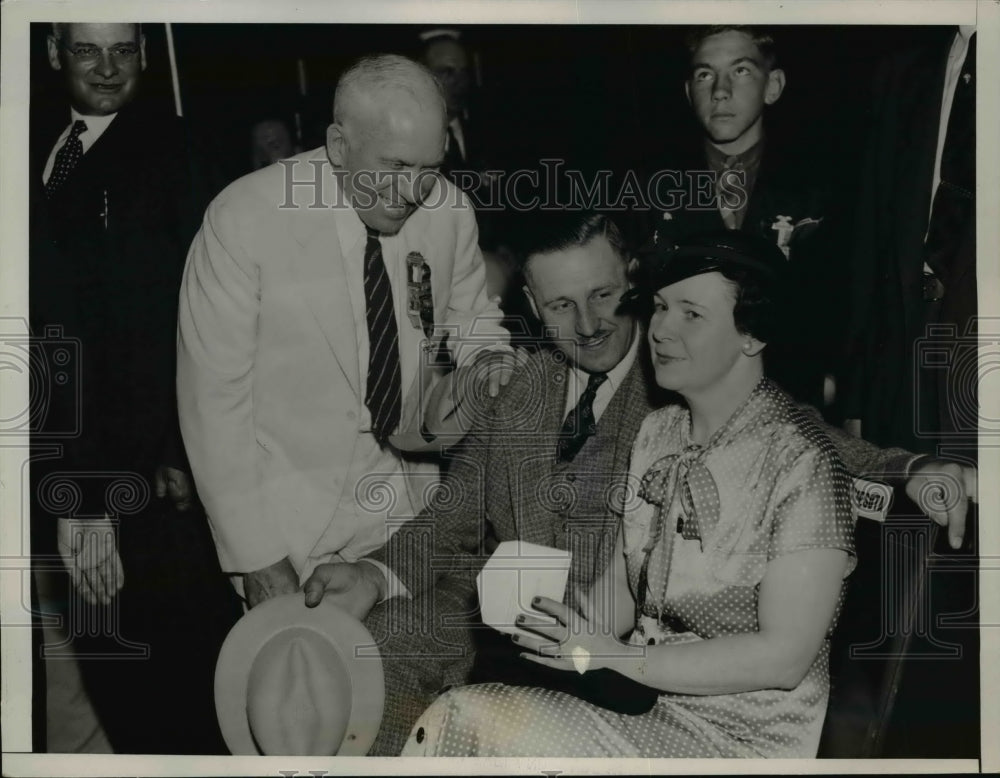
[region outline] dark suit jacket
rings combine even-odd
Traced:
[[[859,187],[854,246],[851,255],[852,290],[848,385],[850,393],[845,415],[862,419],[862,435],[878,444],[892,443],[926,451],[935,441],[914,435],[914,406],[915,346],[924,335],[925,302],[922,297],[924,242],[930,211],[932,182],[946,64],[954,30],[950,30],[937,41],[919,49],[893,55],[882,64],[874,80],[872,125]],[[946,291],[938,321],[954,330],[954,335],[944,339],[944,351],[953,357],[976,311],[975,219],[968,224],[951,266],[942,277]],[[970,371],[973,380],[962,388],[969,407],[975,409],[975,370]],[[969,454],[974,456],[975,435],[971,435]]]
[[[176,311],[183,261],[204,209],[217,184],[187,138],[182,121],[136,102],[123,109],[81,159],[58,194],[49,201],[43,194],[42,175],[46,160],[69,118],[65,113],[47,127],[33,115],[31,147],[29,293],[31,330],[43,343],[31,353],[40,403],[32,417],[32,448],[35,455],[51,444],[62,446],[61,455],[32,462],[32,564],[44,566],[55,552],[55,520],[61,516],[84,518],[109,512],[121,519],[117,541],[126,581],[114,604],[88,622],[114,627],[72,636],[78,655],[100,655],[104,661],[79,663],[88,694],[116,753],[217,753],[225,750],[215,720],[211,689],[215,662],[225,634],[241,613],[230,585],[221,575],[204,514],[197,507],[183,514],[153,494],[152,474],[160,463],[187,469],[178,431],[175,392]],[[149,652],[138,661],[121,646]],[[158,702],[145,716],[135,716],[152,698]],[[80,499],[57,499],[77,489]],[[47,601],[44,611],[68,607]],[[36,701],[45,698],[38,678]]]
[[[47,342],[33,353],[48,377],[56,372],[52,361],[61,339],[71,355],[67,384],[50,381],[39,389],[45,400],[44,412],[33,416],[33,442],[62,444],[63,456],[45,461],[32,476],[37,485],[46,471],[74,471],[83,493],[83,503],[65,514],[92,515],[121,507],[108,504],[105,492],[115,473],[128,473],[148,481],[158,464],[186,467],[176,422],[175,357],[177,297],[184,258],[214,185],[198,157],[192,154],[182,121],[136,103],[124,108],[83,157],[54,198],[45,198],[41,172],[68,117],[49,127],[33,128],[31,149],[29,290],[31,332]]]

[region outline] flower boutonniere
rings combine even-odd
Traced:
[[[814,231],[822,221],[822,218],[807,217],[794,221],[792,216],[784,215],[777,215],[769,226],[774,233],[775,241],[786,257],[790,259],[790,253],[793,242],[797,241]]]

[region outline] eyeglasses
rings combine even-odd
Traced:
[[[133,44],[120,44],[109,47],[101,47],[90,45],[81,45],[73,47],[63,45],[62,48],[66,51],[78,62],[82,64],[91,64],[96,62],[100,59],[103,52],[107,52],[110,59],[116,64],[129,64],[135,61],[139,54],[140,50],[138,46]]]

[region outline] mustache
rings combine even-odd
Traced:
[[[578,336],[578,341],[582,344],[587,344],[602,339],[613,331],[609,329],[600,329],[591,335],[584,338],[585,337]]]

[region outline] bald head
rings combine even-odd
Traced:
[[[342,75],[338,81],[334,97],[333,118],[335,123],[347,126],[385,118],[386,113],[417,115],[426,113],[429,120],[438,112],[443,125],[446,107],[443,91],[430,71],[419,63],[402,56],[385,54],[362,58]]]
[[[444,96],[434,77],[425,67],[405,57],[394,55],[378,55],[361,59],[338,80],[334,101],[334,120],[327,132],[327,153],[334,168],[348,173],[342,184],[362,222],[384,234],[396,233],[416,208],[422,204],[434,185],[436,172],[444,158],[447,115]]]

